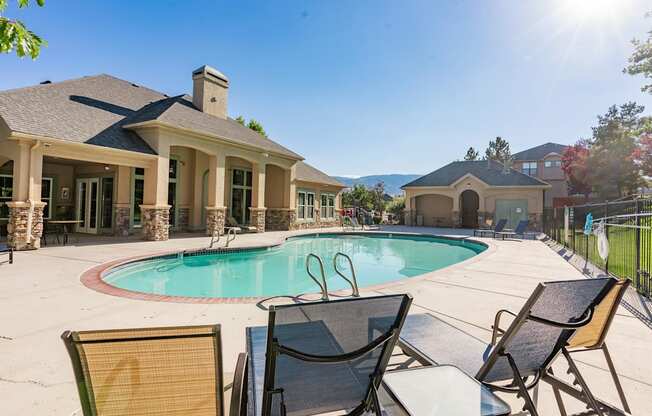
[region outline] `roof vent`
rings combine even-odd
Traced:
[[[42,85],[51,84],[52,82],[50,80],[46,80],[39,83]]]

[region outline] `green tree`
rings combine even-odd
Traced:
[[[371,201],[372,209],[376,211],[381,213],[385,211],[386,206],[387,202],[385,198],[386,195],[384,183],[379,181],[374,187],[368,190],[370,194],[369,196]]]
[[[235,118],[235,121],[244,126],[249,128],[250,129],[255,131],[263,136],[267,138],[268,137],[261,123],[254,119],[250,119],[248,123],[242,115],[239,115],[239,116]]]
[[[40,53],[41,47],[46,45],[45,41],[26,27],[20,20],[5,17],[4,13],[8,5],[8,0],[0,0],[0,53],[11,53],[14,49],[18,57],[30,56],[32,59],[36,59]],[[29,6],[30,0],[17,0],[18,7],[23,8]],[[45,0],[36,0],[36,4],[41,7],[44,7]]]
[[[268,137],[261,123],[254,119],[250,119],[247,125],[248,128],[255,131],[265,137]]]
[[[612,105],[604,115],[598,117],[598,125],[592,128],[593,132],[593,138],[590,143],[589,155],[587,160],[588,170],[588,181],[602,198],[619,197],[635,192],[642,181],[640,169],[633,156],[638,148],[637,137],[642,121],[640,114],[644,111],[644,107],[633,102],[629,102],[620,106]]]
[[[394,198],[387,205],[386,210],[397,218],[401,219],[403,215],[405,208],[405,199],[402,195]]]
[[[634,50],[628,61],[628,66],[622,71],[631,75],[641,75],[645,78],[652,80],[652,30],[647,33],[647,39],[642,41],[637,39],[632,40]],[[641,90],[652,94],[652,83],[643,86]],[[652,12],[648,12],[645,17],[652,17]]]
[[[356,184],[352,189],[348,191],[343,193],[342,197],[343,205],[346,207],[358,207],[362,208],[366,210],[371,210],[373,206],[372,198],[368,189],[364,185],[360,184]]]
[[[472,147],[470,147],[467,151],[465,157],[464,155],[464,160],[469,161],[474,161],[478,159],[479,157],[479,152],[475,149]]]
[[[506,140],[499,136],[497,136],[495,140],[490,140],[488,147],[485,152],[485,159],[494,160],[503,163],[511,159],[510,145]]]

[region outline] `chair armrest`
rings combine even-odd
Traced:
[[[517,315],[510,311],[505,309],[502,309],[497,312],[495,316],[494,323],[492,326],[492,335],[491,346],[495,346],[498,339],[500,337],[504,334],[504,330],[500,328],[500,319],[504,313],[513,316],[511,317],[516,317]]]
[[[248,387],[248,353],[240,353],[237,360],[232,387],[230,402],[229,416],[247,416]]]

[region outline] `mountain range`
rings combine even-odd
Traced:
[[[386,193],[393,196],[402,194],[400,187],[423,175],[415,174],[385,174],[383,175],[369,175],[356,178],[337,176],[332,177],[348,187],[352,187],[357,184],[361,184],[371,188],[380,182],[384,182]]]

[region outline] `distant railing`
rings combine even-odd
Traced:
[[[630,279],[637,291],[647,297],[652,299],[652,198],[637,197],[629,200],[623,200],[558,208],[548,208],[544,210],[543,226],[545,234],[605,272],[617,277]],[[609,249],[607,259],[603,260],[598,251],[596,234],[585,235],[584,230],[588,212],[595,218],[594,226],[603,219]]]

